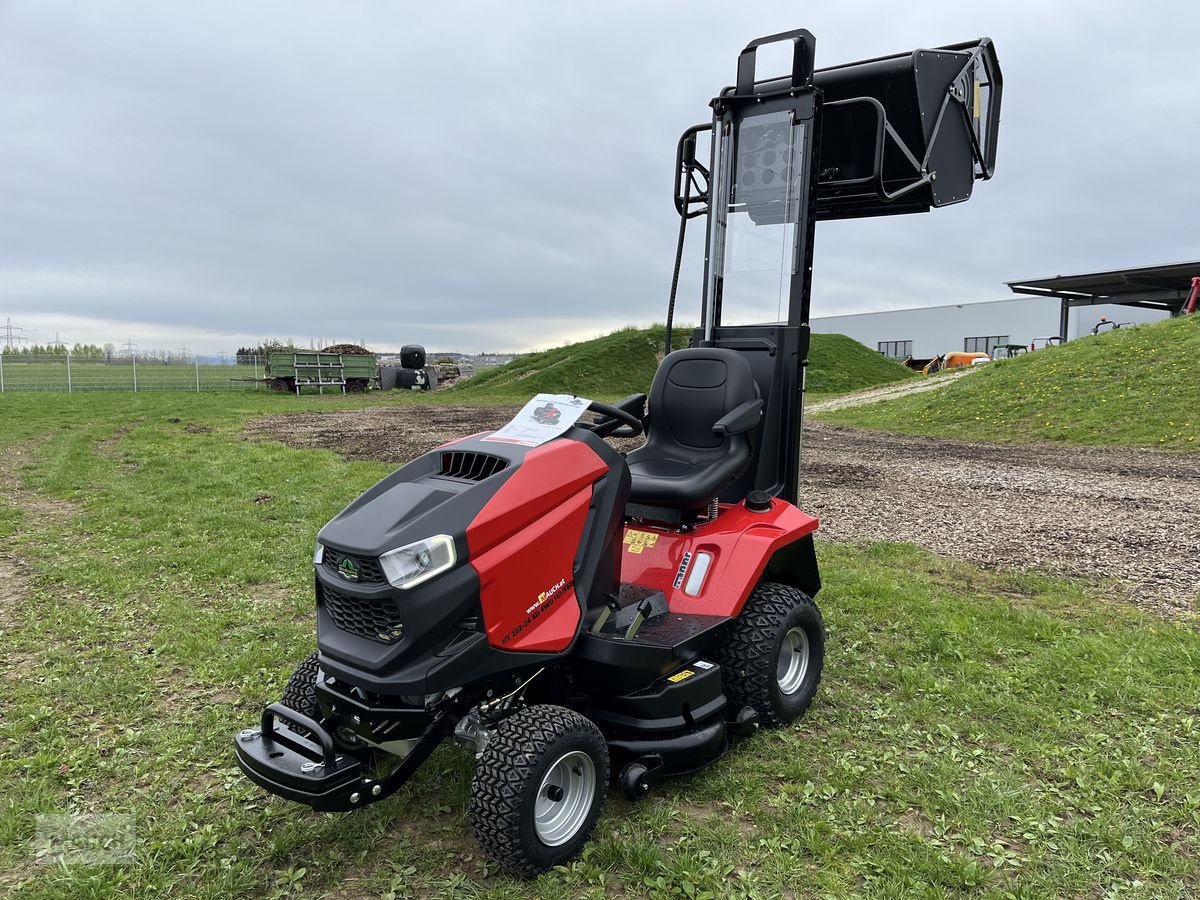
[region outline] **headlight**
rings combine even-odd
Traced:
[[[313,560],[314,566],[319,566],[322,564],[323,560],[324,547],[319,542],[315,546]]]
[[[457,561],[453,539],[447,535],[437,535],[388,552],[380,556],[379,561],[388,582],[396,588],[409,589],[424,582],[453,567]]]

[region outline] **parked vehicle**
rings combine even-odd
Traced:
[[[942,370],[969,367],[973,365],[990,362],[991,358],[985,353],[952,351],[940,355],[929,362],[922,370],[923,374],[934,374]]]
[[[321,394],[327,388],[336,389],[343,393],[361,393],[367,391],[373,383],[377,383],[377,366],[375,354],[365,352],[333,352],[290,349],[270,352],[266,368],[267,383],[272,390],[281,392],[292,391],[299,394],[303,387],[316,387]]]
[[[818,220],[919,212],[968,199],[975,180],[992,177],[1002,78],[988,39],[814,71],[815,38],[801,29],[752,41],[738,59],[736,82],[712,100],[713,120],[686,130],[677,145],[676,208],[682,218],[677,257],[682,257],[688,219],[705,216],[707,270],[699,320],[688,349],[669,352],[677,284],[671,288],[664,358],[649,389],[614,404],[588,402],[593,419],[575,419],[581,406],[541,395],[502,432],[462,438],[418,457],[357,498],[318,533],[314,557],[318,648],[298,665],[282,696],[233,742],[242,771],[268,791],[321,810],[350,811],[387,799],[450,736],[475,753],[470,825],[489,857],[511,871],[532,876],[576,856],[596,826],[612,774],[626,798],[640,799],[664,776],[697,770],[720,758],[758,726],[784,728],[808,711],[822,675],[827,633],[814,598],[821,586],[813,538],[818,521],[797,507],[814,227]],[[733,242],[739,230],[785,237],[791,252],[779,256],[787,319],[771,325],[725,325],[723,316],[740,272]],[[775,42],[791,45],[792,70],[775,79],[756,72],[757,50]],[[602,439],[644,433],[645,446],[621,455]],[[707,164],[697,159],[697,136],[714,135]]]

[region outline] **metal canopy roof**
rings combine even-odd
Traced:
[[[1107,303],[1166,310],[1174,314],[1179,312],[1189,296],[1193,277],[1200,276],[1200,261],[1194,261],[1078,275],[1061,275],[1045,278],[1007,282],[1013,293],[1059,298],[1065,307],[1087,306]]]

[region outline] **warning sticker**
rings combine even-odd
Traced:
[[[627,547],[628,552],[636,554],[641,554],[646,547],[654,547],[658,538],[657,534],[650,532],[631,529],[626,531],[623,542]]]
[[[580,417],[590,404],[590,400],[571,395],[537,394],[506,425],[482,440],[536,447],[566,432]]]
[[[667,677],[667,680],[672,683],[679,683],[695,675],[696,673],[688,668]]]

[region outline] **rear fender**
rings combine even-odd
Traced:
[[[798,588],[811,598],[816,596],[822,585],[815,550],[813,536],[809,534],[775,551],[763,572],[761,580],[785,584]]]
[[[800,586],[803,591],[821,587],[811,540],[819,521],[787,502],[776,499],[771,509],[761,513],[748,510],[744,504],[722,504],[719,516],[713,522],[702,522],[685,532],[648,524],[635,523],[625,527],[620,580],[663,592],[673,613],[732,617],[739,613],[757,584],[765,577]]]

